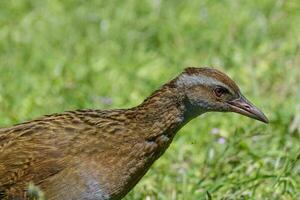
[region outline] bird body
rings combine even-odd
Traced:
[[[75,199],[98,200],[117,200],[123,198],[136,184],[148,170],[155,160],[159,158],[169,146],[178,130],[192,119],[207,111],[237,112],[262,121],[267,122],[266,117],[255,107],[251,104],[241,95],[238,87],[230,78],[218,70],[207,68],[187,68],[183,73],[156,91],[140,105],[129,109],[105,110],[78,110],[45,116],[38,119],[20,124],[7,128],[0,129],[0,199],[30,199],[27,189],[30,182],[36,185],[45,193],[46,200],[66,200]],[[226,100],[226,105],[221,103]]]

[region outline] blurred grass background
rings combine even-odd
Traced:
[[[53,0],[15,0],[7,1],[1,0],[0,6],[0,126],[7,126],[46,114],[81,108],[124,108],[137,105],[155,89],[181,72],[185,66],[213,66],[226,72],[238,83],[245,94],[267,114],[271,121],[268,126],[235,114],[210,113],[197,118],[182,129],[164,156],[158,160],[147,174],[126,199],[168,200],[211,199],[300,199],[300,25],[300,0],[236,0],[205,0],[201,1],[157,0],[100,1],[67,0],[63,1]]]

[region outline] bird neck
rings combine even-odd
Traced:
[[[107,152],[107,159],[109,157],[113,158],[122,154],[122,157],[117,158],[113,166],[108,164],[106,168],[103,168],[101,173],[98,173],[100,178],[110,183],[110,187],[103,186],[104,190],[105,191],[114,198],[118,199],[124,196],[143,176],[148,170],[155,160],[157,160],[165,151],[169,146],[178,130],[186,124],[190,120],[197,116],[197,111],[196,113],[188,102],[183,92],[175,87],[167,87],[166,85],[156,91],[141,104],[139,106],[129,109],[124,112],[125,117],[124,118],[128,120],[128,127],[132,130],[123,132],[123,136],[115,134],[118,137],[109,137],[116,140],[119,139],[122,141],[111,146],[112,150],[110,156]],[[114,196],[115,192],[121,190],[117,197]]]
[[[160,89],[156,91],[151,95],[140,105],[136,109],[137,119],[141,122],[147,127],[151,127],[147,133],[147,137],[151,138],[155,138],[159,136],[163,135],[169,138],[173,138],[177,131],[192,119],[201,114],[202,112],[192,106],[189,102],[184,92],[175,87],[170,87],[169,85],[165,85]]]

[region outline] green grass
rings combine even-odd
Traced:
[[[240,86],[245,95],[263,110],[272,121],[267,125],[234,114],[208,113],[194,120],[181,130],[168,150],[156,163],[126,199],[169,200],[214,199],[300,199],[300,11],[300,5],[298,0],[255,0],[221,1],[215,0],[193,1],[165,0],[91,1],[26,0],[18,1],[0,1],[0,126],[7,126],[46,114],[81,108],[124,108],[137,105],[148,95],[162,84],[178,74],[187,66],[214,66],[228,73]],[[224,145],[217,141],[222,137],[226,139]],[[219,133],[211,134],[217,127]]]

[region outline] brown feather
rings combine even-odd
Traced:
[[[148,170],[155,160],[163,154],[170,144],[177,131],[187,122],[202,113],[190,114],[193,108],[187,102],[185,91],[181,88],[177,88],[175,78],[155,92],[140,105],[130,109],[103,110],[79,110],[50,115],[31,121],[10,127],[0,129],[0,199],[6,200],[11,199],[25,199],[29,198],[27,194],[28,184],[32,183],[42,189],[47,200],[54,200],[85,199],[112,200],[120,199],[127,194]],[[213,77],[229,85],[238,91],[237,85],[228,77],[218,70],[205,68],[188,68],[182,73],[191,74],[200,74]],[[196,91],[204,87],[199,87]]]

